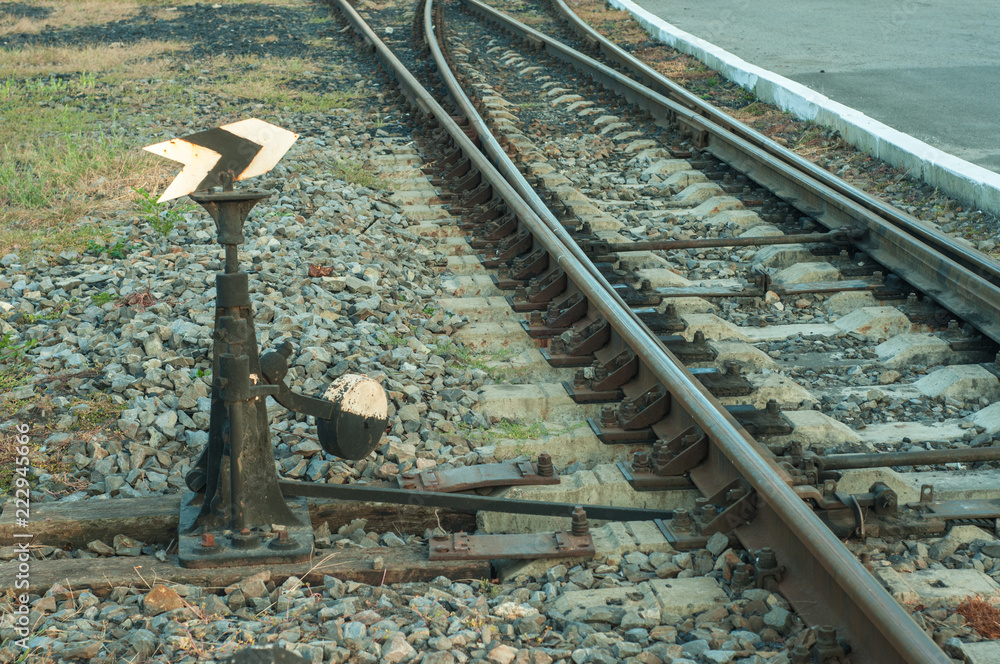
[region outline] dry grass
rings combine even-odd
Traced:
[[[136,86],[133,81],[168,76],[173,55],[183,47],[176,43],[150,41],[129,46],[39,47],[0,50],[0,116],[20,118],[19,123],[0,122],[0,253],[32,251],[39,248],[82,251],[92,240],[109,237],[109,232],[90,221],[81,223],[81,217],[99,218],[134,205],[133,188],[156,189],[172,171],[172,165],[140,151],[132,138],[116,127],[113,99],[130,100],[137,106],[164,92],[162,84]]]
[[[45,29],[62,29],[103,24],[136,16],[144,8],[152,8],[151,17],[157,20],[172,20],[184,15],[176,10],[177,7],[197,4],[204,0],[140,0],[136,2],[118,2],[113,0],[21,0],[18,4],[45,9],[47,14],[40,18],[13,17],[0,14],[0,35],[23,34],[36,34]],[[226,0],[226,4],[265,4],[271,6],[301,6],[300,0]]]
[[[650,37],[632,18],[630,13],[624,10],[616,10],[610,7],[602,0],[568,0],[567,3],[574,12],[588,24],[620,45],[636,45],[649,41]]]
[[[133,118],[150,114],[148,110],[183,105],[193,92],[210,93],[217,101],[215,112],[200,118],[206,125],[235,119],[246,112],[249,102],[267,109],[309,112],[351,107],[360,93],[353,88],[332,92],[309,89],[307,71],[319,69],[321,63],[302,58],[215,57],[202,60],[199,65],[213,72],[213,77],[195,77],[177,69],[189,46],[169,41],[148,41],[125,45],[41,46],[0,50],[0,256],[13,250],[23,255],[41,248],[53,252],[86,250],[94,242],[112,244],[111,230],[100,222],[137,207],[133,188],[159,192],[178,173],[177,164],[143,153],[141,134],[157,134],[157,126],[134,127]],[[38,19],[16,19],[19,31],[113,21],[153,10],[167,18],[183,14],[171,8],[195,4],[195,0],[132,0],[123,4],[107,0],[26,0],[23,4],[50,10]],[[299,0],[260,0],[270,6],[301,6]],[[280,39],[280,35],[260,37],[265,42]],[[10,18],[0,26],[14,25]]]
[[[40,19],[0,17],[0,34],[35,34],[46,28],[51,29],[73,28],[89,25],[102,24],[130,17],[138,13],[139,5],[132,3],[120,3],[97,0],[61,0],[57,3],[32,1],[19,3],[49,10],[48,15]]]
[[[290,83],[307,80],[304,76],[305,72],[318,70],[319,62],[301,58],[262,58],[251,56],[241,56],[234,58],[214,57],[203,61],[205,69],[221,72],[228,72],[207,83],[198,86],[202,91],[218,93],[221,98],[252,99],[271,108],[285,108],[297,112],[327,111],[338,108],[351,108],[363,92],[354,88],[318,93],[292,86]]]
[[[87,72],[94,74],[117,71],[129,77],[138,77],[165,72],[171,56],[187,47],[177,43],[157,41],[144,41],[126,46],[114,45],[71,47],[34,46],[16,49],[0,49],[0,79],[35,77],[42,75]]]
[[[1000,609],[977,596],[969,596],[956,607],[956,612],[965,617],[967,624],[981,636],[987,639],[1000,639]]]

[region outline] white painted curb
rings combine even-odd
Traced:
[[[607,0],[612,6],[628,11],[652,37],[698,59],[730,80],[751,91],[760,99],[792,113],[799,118],[838,130],[847,142],[895,166],[906,169],[909,174],[981,210],[1000,216],[1000,174],[996,173],[944,152],[852,109],[794,81],[751,64],[736,56],[663,20],[629,0]]]

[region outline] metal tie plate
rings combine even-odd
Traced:
[[[555,471],[545,474],[539,472],[537,463],[522,460],[455,468],[433,472],[405,473],[397,477],[400,488],[413,491],[428,491],[450,493],[493,487],[528,485],[559,484],[560,478]]]
[[[502,534],[470,535],[462,533],[432,537],[429,543],[429,557],[430,561],[449,560],[535,559],[570,557],[591,557],[596,554],[591,534],[575,535],[568,530],[554,532],[515,534]]]

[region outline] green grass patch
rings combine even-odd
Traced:
[[[133,191],[137,194],[141,218],[147,222],[160,236],[167,237],[177,224],[184,221],[183,213],[196,209],[193,205],[187,204],[178,205],[170,202],[159,203],[156,196],[139,187],[133,187]]]
[[[518,353],[514,350],[509,348],[489,352],[474,351],[465,346],[450,341],[436,344],[433,348],[436,355],[451,356],[458,364],[473,369],[477,369],[485,373],[496,382],[510,382],[520,380],[526,375],[527,369],[506,364]]]
[[[72,429],[77,430],[85,429],[89,430],[107,428],[114,426],[124,408],[123,404],[118,403],[108,394],[98,392],[83,398],[75,399],[69,408],[75,419]]]
[[[334,176],[356,186],[361,186],[376,190],[384,188],[385,182],[374,170],[369,164],[350,159],[346,160],[340,160],[334,159],[329,165]]]
[[[13,364],[9,366],[0,367],[0,394],[11,391],[29,382],[31,375],[26,365],[18,364]]]
[[[503,419],[492,424],[489,429],[476,428],[462,424],[458,425],[459,429],[468,440],[487,446],[496,444],[505,440],[514,440],[519,442],[514,449],[516,456],[523,456],[528,454],[528,449],[524,447],[522,443],[565,434],[587,425],[583,422],[574,425],[566,426],[553,425],[540,420],[526,422],[519,420]]]
[[[238,100],[249,99],[275,111],[279,109],[289,112],[327,112],[334,109],[352,109],[367,92],[363,89],[345,84],[341,89],[316,92],[308,89],[308,72],[317,70],[321,67],[320,63],[300,58],[289,58],[277,60],[245,56],[234,60],[219,61],[228,71],[199,86],[202,90],[230,97],[229,106],[240,107]],[[325,47],[325,44],[319,43],[317,47]]]
[[[0,213],[7,221],[0,230],[0,252],[11,250],[82,250],[88,242],[108,237],[108,232],[91,224],[81,224],[75,221],[94,209],[94,199],[109,195],[109,183],[128,172],[136,161],[132,146],[115,124],[113,117],[75,108],[71,103],[77,96],[89,94],[96,83],[93,75],[81,75],[73,79],[55,78],[5,79],[0,85],[0,173]]]
[[[488,429],[474,428],[467,425],[459,425],[459,428],[468,439],[483,445],[493,445],[503,440],[515,440],[520,441],[537,440],[554,434],[548,429],[543,421],[539,420],[532,422],[524,422],[517,420],[503,419],[495,423]]]
[[[120,296],[116,293],[110,292],[102,292],[91,295],[91,300],[96,306],[101,306],[117,300]]]

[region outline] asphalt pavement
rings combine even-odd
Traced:
[[[784,76],[935,147],[1000,174],[1000,5],[990,0],[932,0],[891,2],[866,0],[793,0],[635,0],[640,6],[681,29],[710,42],[755,65]]]

